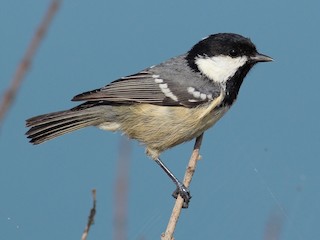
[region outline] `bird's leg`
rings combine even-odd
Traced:
[[[172,173],[160,159],[161,158],[157,157],[154,159],[156,162],[164,171],[170,178],[174,183],[177,187],[175,191],[173,192],[172,196],[175,198],[177,198],[178,194],[184,199],[183,208],[188,208],[188,205],[191,198],[190,192],[188,188]]]

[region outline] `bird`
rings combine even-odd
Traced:
[[[190,191],[170,170],[160,159],[160,154],[164,151],[182,143],[195,139],[212,126],[226,113],[235,102],[244,79],[253,66],[260,62],[269,62],[274,60],[270,57],[258,52],[256,47],[250,39],[241,35],[233,33],[215,33],[200,40],[187,52],[128,76],[122,77],[100,88],[82,93],[73,97],[71,101],[82,101],[83,103],[68,110],[60,111],[32,117],[26,120],[26,126],[30,128],[26,133],[32,144],[39,144],[65,134],[90,126],[94,126],[106,131],[119,131],[143,144],[146,148],[146,154],[159,165],[176,185],[176,189],[172,195],[176,198],[179,194],[184,200],[183,207],[187,209],[191,196]]]

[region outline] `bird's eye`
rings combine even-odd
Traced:
[[[229,55],[232,57],[236,57],[238,55],[238,51],[236,49],[232,49],[229,51]]]

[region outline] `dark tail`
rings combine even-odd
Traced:
[[[51,139],[76,130],[89,126],[95,126],[103,123],[104,119],[102,116],[101,111],[97,111],[100,109],[92,107],[94,108],[91,108],[80,110],[71,109],[71,110],[62,111],[46,114],[34,117],[26,120],[26,126],[31,128],[25,133],[30,139],[30,143],[39,144]]]

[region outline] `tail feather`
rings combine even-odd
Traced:
[[[41,135],[46,132],[62,129],[66,127],[70,127],[74,125],[75,124],[80,124],[81,122],[85,122],[88,120],[90,121],[95,120],[91,117],[84,117],[80,120],[78,120],[74,118],[65,119],[56,121],[41,123],[37,123],[37,125],[33,125],[31,129],[30,128],[30,133],[28,130],[27,134],[31,136],[37,134],[37,135]]]
[[[40,125],[40,129],[35,132],[30,133],[26,133],[30,136],[27,137],[32,139],[29,141],[34,144],[39,144],[45,141],[49,140],[67,133],[75,131],[85,127],[94,125],[95,121],[89,120],[87,121],[83,120],[85,121],[77,122],[70,122],[66,124],[62,124],[55,127],[43,129],[42,130]]]
[[[56,112],[42,115],[31,118],[26,121],[26,126],[31,127],[26,134],[30,140],[31,143],[35,144],[39,144],[54,138],[73,131],[78,130],[85,127],[98,125],[105,121],[104,120],[100,112],[93,109],[85,109],[83,110],[75,111],[71,110]]]
[[[27,127],[31,127],[37,124],[44,124],[50,122],[61,120],[67,118],[67,119],[71,117],[70,116],[74,115],[76,112],[72,112],[71,110],[67,110],[65,111],[60,111],[47,114],[45,114],[33,117],[26,120],[26,125]]]

